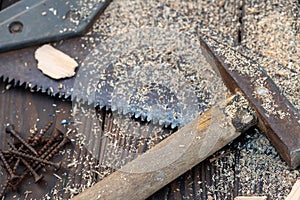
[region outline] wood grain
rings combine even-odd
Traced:
[[[300,180],[297,180],[293,187],[291,192],[289,194],[285,200],[300,200]]]
[[[222,103],[199,116],[193,121],[146,152],[124,166],[119,170],[113,173],[109,176],[92,187],[83,192],[74,198],[74,200],[87,199],[144,199],[148,197],[159,189],[166,185],[191,168],[196,165],[240,135],[240,133],[232,123],[232,118],[227,115],[224,110],[227,105],[227,99],[226,104]]]
[[[44,74],[49,76],[54,79],[60,79],[74,76],[75,74],[75,69],[77,68],[78,64],[75,60],[68,55],[57,49],[56,49],[50,45],[44,45],[40,47],[35,51],[35,58],[38,62],[38,69],[40,69]]]

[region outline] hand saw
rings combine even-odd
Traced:
[[[244,128],[247,128],[255,123],[255,114],[258,118],[258,125],[264,132],[274,145],[279,153],[289,164],[292,168],[296,168],[299,164],[299,153],[300,129],[299,114],[281,93],[267,74],[258,64],[227,46],[212,39],[203,34],[200,39],[203,48],[203,52],[210,63],[220,74],[228,87],[233,93],[232,97],[214,106],[209,110],[201,114],[191,122],[152,148],[148,151],[125,165],[119,170],[113,173],[109,176],[73,198],[74,200],[103,198],[104,199],[145,199],[155,192],[199,163],[231,141],[240,135]],[[255,111],[254,113],[249,110],[248,103],[252,104]],[[240,91],[250,101],[246,101],[239,95]]]
[[[256,64],[251,63],[250,60],[237,52],[213,40],[206,38],[209,42],[209,46],[217,49],[217,53],[215,57],[220,57],[229,62],[228,58],[242,59],[245,63],[247,67],[255,72],[260,71],[264,72],[261,74],[253,75],[248,82],[237,72],[238,66],[228,70],[220,70],[223,74],[235,73],[237,76],[228,76],[235,78],[226,78],[225,83],[233,90],[237,88],[241,88],[245,95],[253,104],[260,116],[260,126],[264,130],[272,130],[267,132],[272,132],[269,137],[281,155],[292,167],[296,167],[299,161],[298,150],[298,143],[299,115],[297,111],[282,95],[274,96],[268,99],[263,97],[273,93],[269,91],[277,90],[273,83],[263,70],[258,69]],[[25,83],[27,87],[34,88],[38,91],[46,92],[52,95],[56,95],[67,98],[72,95],[72,99],[77,100],[82,100],[89,102],[98,101],[99,105],[103,101],[102,106],[111,106],[112,97],[108,96],[111,92],[111,87],[101,86],[102,90],[94,95],[90,101],[86,96],[81,96],[80,89],[76,90],[77,94],[73,94],[75,78],[71,78],[57,81],[43,75],[40,71],[36,69],[36,62],[33,57],[35,51],[37,47],[30,47],[28,48],[1,53],[0,57],[1,75],[5,80],[12,81],[17,85],[21,85]],[[56,44],[56,47],[67,53],[73,57],[76,57],[80,64],[84,64],[89,63],[89,59],[97,50],[90,54],[91,47],[100,45],[100,40],[96,41],[91,45],[88,41],[88,37],[67,40],[62,43]],[[177,125],[185,125],[180,121],[176,121],[177,115],[170,119],[171,113],[166,112],[156,119],[162,121],[162,123]],[[141,114],[134,106],[134,100],[131,105],[126,98],[126,102],[132,110],[124,110],[124,107],[114,107],[125,113],[129,112],[135,116],[150,116],[151,112],[145,112]],[[164,96],[169,95],[169,102],[174,99],[174,95],[161,85],[157,84],[149,87],[157,87],[162,91],[149,95],[158,96]],[[105,68],[106,78],[112,82],[116,79],[110,79],[115,72],[109,73],[110,67],[109,65]],[[288,135],[284,134],[286,130],[279,124],[283,121],[287,123],[287,128],[295,134]],[[195,109],[189,109],[195,112],[184,116],[193,115],[199,111]],[[276,108],[275,110],[269,108],[268,102]],[[216,61],[216,66],[220,66],[220,62]],[[257,81],[257,85],[253,88],[253,83]],[[94,33],[93,37],[97,38],[97,33]],[[189,93],[192,89],[186,88]],[[150,102],[151,108],[155,105]],[[239,73],[244,73],[245,68]],[[84,70],[81,66],[78,70]],[[179,89],[185,85],[179,85]],[[153,120],[151,115],[148,119]],[[204,95],[210,96],[204,92]],[[102,83],[101,81],[94,84]],[[205,46],[208,50],[208,45]],[[120,92],[116,91],[117,95]],[[276,94],[281,94],[277,91]]]
[[[88,29],[99,14],[101,14],[111,1],[109,0],[70,1],[67,2],[63,1],[43,0],[38,2],[30,0],[31,1],[21,1],[14,4],[5,9],[0,12],[0,36],[1,68],[1,72],[0,77],[9,82],[14,81],[14,85],[21,85],[26,84],[26,87],[34,88],[38,91],[46,92],[49,94],[67,98],[71,95],[74,79],[67,79],[56,81],[48,77],[43,75],[40,71],[36,69],[36,63],[33,56],[36,49],[35,45],[51,42],[59,41],[63,39],[70,38],[83,35]],[[74,52],[81,48],[83,41],[77,42],[76,39],[61,46],[62,50],[73,48]],[[78,56],[78,60],[82,60],[86,56],[87,52],[81,50],[73,56]]]

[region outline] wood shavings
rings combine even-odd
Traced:
[[[53,174],[57,179],[62,180],[62,178],[58,175],[54,173]]]
[[[299,20],[299,3],[296,1],[289,1],[279,0],[277,1],[267,1],[263,2],[253,1],[245,2],[245,17],[243,18],[244,26],[242,41],[243,48],[239,48],[246,54],[253,59],[258,60],[284,94],[299,111],[300,109],[300,103],[299,99],[300,93],[299,87],[300,83],[300,60],[299,51],[300,47]],[[251,10],[255,10],[257,12],[251,12]]]
[[[75,74],[75,69],[77,68],[78,64],[75,60],[66,54],[56,49],[50,45],[43,45],[43,46],[37,49],[35,53],[35,58],[38,62],[37,67],[46,75],[54,79],[60,79],[74,76]]]
[[[28,191],[28,190],[24,192],[25,198],[26,199],[30,193],[31,195],[32,193],[32,191]]]
[[[117,34],[121,34],[138,27],[142,27],[150,25],[155,26],[172,26],[181,30],[192,31],[196,24],[203,24],[204,27],[208,27],[221,32],[227,36],[231,36],[237,42],[241,22],[248,22],[243,28],[250,28],[244,35],[242,42],[252,49],[251,53],[246,54],[254,60],[258,60],[259,64],[264,67],[286,95],[296,104],[300,105],[299,98],[297,91],[299,87],[299,68],[296,62],[289,62],[289,56],[285,55],[290,52],[280,50],[282,54],[275,55],[282,58],[287,66],[281,66],[276,62],[268,58],[263,58],[252,52],[255,51],[267,50],[269,45],[275,44],[276,40],[281,43],[285,40],[279,38],[267,44],[263,44],[267,36],[272,37],[271,33],[258,32],[264,30],[264,26],[271,26],[271,24],[265,23],[260,23],[261,28],[257,29],[255,26],[262,16],[268,14],[262,12],[272,12],[275,10],[269,8],[270,4],[275,4],[282,9],[286,5],[290,5],[292,1],[265,1],[260,3],[259,1],[251,1],[252,7],[249,7],[245,10],[254,16],[245,16],[239,23],[239,18],[242,11],[242,1],[229,0],[223,1],[212,1],[208,0],[198,1],[133,1],[115,0],[107,9],[97,22],[93,26],[93,32],[98,34],[97,37],[91,37],[91,32],[84,38],[91,43],[97,42]],[[289,193],[293,183],[299,175],[298,170],[294,171],[290,171],[269,142],[262,134],[246,136],[248,141],[245,146],[237,146],[242,158],[238,158],[234,152],[226,154],[224,158],[217,159],[212,163],[219,168],[218,173],[211,176],[216,183],[215,187],[208,187],[212,195],[208,195],[212,199],[233,199],[232,194],[232,188],[239,183],[238,195],[249,195],[261,193],[269,197],[269,199],[282,199]],[[107,119],[105,135],[111,142],[113,148],[114,141],[119,139],[119,144],[130,148],[120,142],[125,140],[129,140],[138,133],[138,129],[131,129],[132,125],[127,125],[127,121],[123,119],[114,121],[123,129],[135,132],[132,134],[117,129],[118,135],[109,124]],[[149,149],[165,137],[167,137],[157,130],[152,130],[158,132],[143,140],[140,140],[140,148]],[[104,177],[111,173],[111,169],[104,163],[96,169],[100,181]],[[276,48],[272,48],[273,52],[263,51],[266,55],[273,56]],[[96,141],[101,140],[95,136],[89,136]],[[273,19],[278,24],[283,18]],[[201,188],[201,192],[206,194],[206,190]],[[201,200],[201,194],[195,198]],[[82,183],[82,188],[86,188],[85,183]],[[84,44],[82,48],[86,48],[89,46]],[[277,31],[279,36],[283,31]],[[284,15],[287,13],[276,11]],[[196,187],[202,183],[195,183]],[[257,85],[261,88],[264,85]],[[237,177],[233,177],[236,172]],[[293,57],[296,58],[296,52]],[[285,71],[277,70],[278,68]],[[291,49],[293,45],[289,45]]]
[[[269,90],[266,86],[266,81],[268,77],[264,76],[261,68],[259,65],[228,46],[229,45],[225,45],[205,36],[205,40],[207,41],[210,46],[215,47],[215,51],[220,55],[224,56],[224,62],[229,65],[229,69],[237,72],[241,75],[243,75],[250,78],[251,80],[252,87],[255,88],[252,95],[256,98],[258,98],[262,101],[261,105],[265,111],[267,116],[273,115],[277,116],[281,119],[285,119],[285,116],[289,116],[289,114],[279,109],[274,99],[276,98]]]

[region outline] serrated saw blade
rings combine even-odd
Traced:
[[[118,112],[165,125],[182,126],[189,122],[196,115],[216,102],[215,95],[222,87],[222,81],[216,75],[201,53],[201,48],[198,39],[177,29],[150,28],[134,30],[105,39],[100,35],[94,34],[80,38],[71,39],[60,43],[53,44],[54,47],[64,52],[77,60],[79,64],[76,77],[59,80],[54,80],[46,76],[36,68],[36,61],[33,54],[38,47],[32,47],[0,54],[0,76],[9,81],[14,81],[15,86],[25,84],[27,87],[53,95],[66,98],[71,97],[74,102],[80,101],[114,110]],[[90,42],[92,37],[94,43]]]
[[[201,49],[200,42],[192,36],[174,29],[148,28],[140,28],[108,39],[94,48],[83,62],[76,76],[73,91],[72,97],[76,102],[81,101],[110,109],[119,113],[126,114],[162,125],[174,127],[182,126],[194,119],[197,114],[208,108],[213,101],[214,95],[223,83],[216,79],[216,75],[211,67],[201,53]]]

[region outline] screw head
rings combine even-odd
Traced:
[[[43,175],[39,175],[39,176],[34,177],[35,181],[35,183],[36,183],[43,179]]]
[[[6,127],[5,131],[6,129],[6,133],[9,133],[14,130],[14,126],[10,124],[7,124]]]
[[[23,24],[19,21],[15,21],[11,23],[10,22],[8,29],[9,27],[9,32],[13,34],[20,33],[23,31]]]

